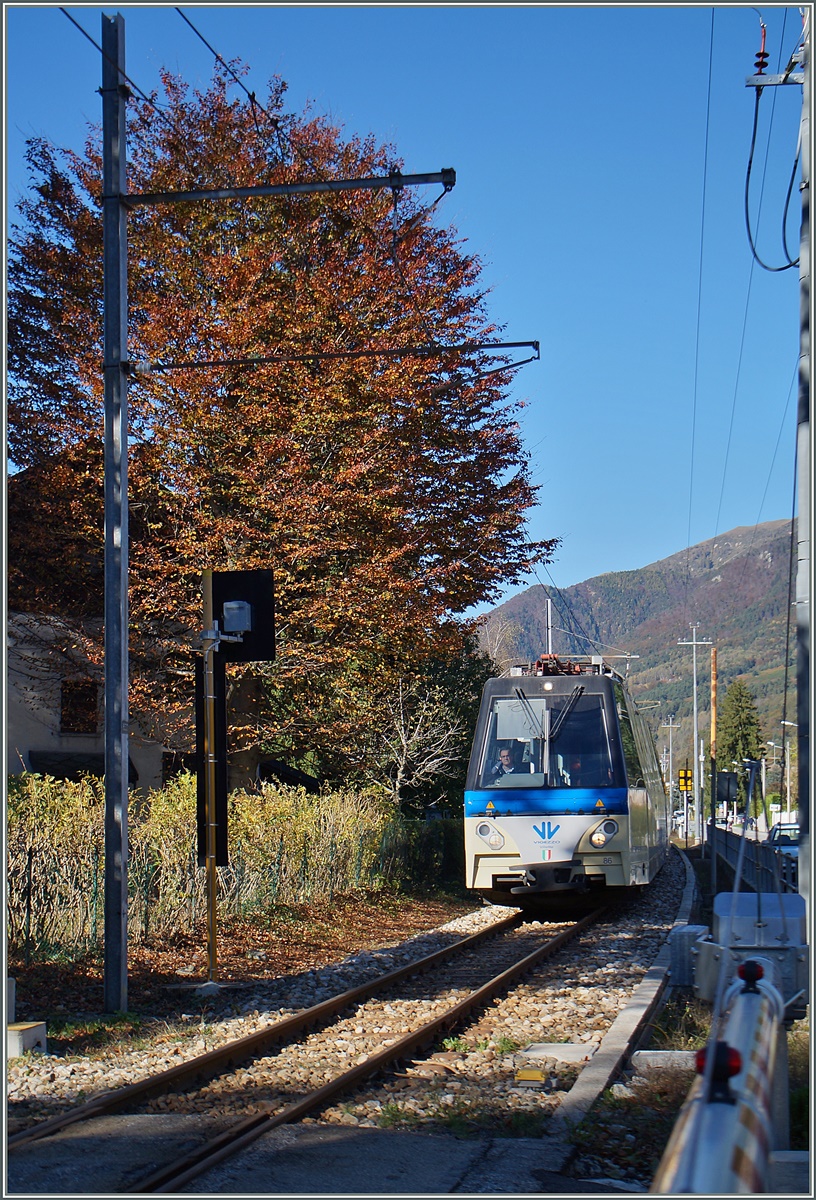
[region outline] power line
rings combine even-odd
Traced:
[[[275,128],[278,123],[258,101],[254,91],[249,91],[236,73],[223,58],[210,44],[179,7],[174,7],[177,13],[193,31],[210,51],[216,59],[232,77],[235,82],[241,87],[253,105],[261,109]]]
[[[784,219],[787,215],[798,159],[798,151],[795,159],[791,179],[788,189],[783,218],[783,243],[788,261],[779,266],[770,266],[761,258],[757,250],[751,227],[749,204],[750,184],[754,152],[756,143],[759,108],[762,88],[758,86],[756,90],[754,115],[751,139],[744,190],[744,213],[747,235],[753,259],[765,270],[771,273],[783,272],[799,265],[799,259],[791,260],[787,252],[784,230]]]
[[[605,643],[592,639],[587,639],[591,645],[597,648],[603,648],[613,650],[622,655],[628,656],[628,652],[614,645]],[[556,626],[552,628],[558,632],[562,632],[574,638],[583,636],[578,634],[573,631]]]
[[[785,419],[787,415],[793,390],[798,374],[798,364],[797,362],[789,389],[788,396],[779,429],[774,450],[771,461],[765,486],[757,514],[757,518],[752,529],[751,539],[743,563],[743,568],[736,589],[738,593],[746,577],[750,558],[750,554],[756,535],[760,520],[761,513],[770,483],[771,476],[784,429]]]
[[[715,536],[719,533],[721,512],[726,483],[728,464],[732,439],[745,342],[753,276],[754,262],[752,261],[749,273],[737,366],[728,432],[725,449],[719,498],[714,526]]]
[[[755,253],[752,258],[747,287],[738,360],[727,440],[724,459],[720,493],[715,524],[715,535],[720,532],[720,516],[726,483],[727,470],[730,453],[747,326],[753,279],[754,265],[757,261],[763,265]],[[776,90],[774,89],[768,135],[765,151],[757,217],[757,224],[761,215],[767,172],[771,135],[776,105]],[[748,173],[750,177],[750,161],[753,157],[757,128],[758,100],[763,88],[759,87],[756,94],[757,104],[755,113]],[[782,45],[784,38],[787,13],[786,9],[778,54],[777,68],[781,65]],[[748,179],[746,179],[745,209],[746,221],[748,221]],[[764,53],[765,26],[762,24],[763,37],[762,44]],[[749,228],[749,242],[751,237]]]
[[[764,504],[770,484],[771,477],[784,430],[785,422],[787,416],[794,387],[798,377],[798,361],[797,361],[789,389],[785,406],[780,423],[779,429],[765,485],[758,509],[756,524],[759,524]]]
[[[161,105],[154,99],[148,96],[117,64],[112,64],[117,66],[119,73],[134,90],[138,97],[150,107],[172,133],[180,137],[182,146],[182,153],[186,161],[186,147],[178,125],[174,122],[162,111],[165,106]],[[110,58],[99,44],[94,39],[63,7],[59,9],[100,54],[102,60],[110,62]],[[136,134],[137,139],[143,142],[144,138]],[[134,99],[132,95],[128,94],[127,99]],[[188,160],[185,165],[192,167]],[[98,89],[101,95],[103,89]]]
[[[560,608],[556,605],[561,616],[567,622],[571,621],[581,633],[575,633],[574,628],[570,630],[560,630],[572,637],[580,638],[596,648],[600,648],[604,644],[598,642],[589,635],[581,624],[569,599],[555,583],[547,565],[543,564],[544,569],[548,575],[552,586],[566,608],[566,617]],[[532,570],[540,585],[547,592],[547,588],[533,566]],[[619,649],[616,647],[608,647],[606,648]]]
[[[761,85],[756,87],[755,104],[751,141],[746,172],[744,192],[744,212],[747,236],[754,261],[767,271],[773,273],[785,271],[799,265],[799,259],[793,260],[787,250],[786,229],[787,218],[799,157],[799,147],[796,153],[784,205],[782,223],[782,238],[786,261],[782,266],[770,266],[763,261],[757,251],[751,227],[749,207],[750,183],[754,152],[756,144],[760,101],[763,90]],[[768,156],[770,148],[770,138],[775,110],[776,92],[774,88],[771,114],[760,195],[760,203],[757,215],[758,226],[766,177]],[[787,7],[784,12],[783,23],[777,62],[777,74],[781,65],[782,52],[787,14]],[[757,56],[758,74],[763,74],[761,63],[764,52],[765,34],[765,26],[761,21],[763,51]],[[791,68],[794,60],[791,56]]]
[[[322,181],[328,179],[321,168],[308,157],[291,137],[284,132],[279,121],[260,104],[254,91],[250,91],[232,68],[190,20],[180,7],[174,9],[250,99],[253,109],[260,108],[270,122],[278,136],[284,138],[290,148]],[[407,298],[413,303],[420,323],[432,341],[434,333],[428,321],[427,315],[422,309],[415,291],[408,280],[396,253],[397,244],[424,215],[432,212],[451,188],[446,184],[442,193],[432,203],[413,214],[404,230],[397,236],[396,215],[399,190],[393,190],[394,208],[394,226],[390,251],[386,251],[406,290]],[[382,238],[378,231],[370,230],[383,249]]]
[[[134,90],[140,98],[150,105],[172,130],[176,133],[176,128],[165,115],[156,101],[147,95],[125,72],[120,70],[120,74]],[[111,61],[103,49],[71,15],[65,8],[60,7],[59,11],[63,13],[68,19],[98,51],[104,60]]]

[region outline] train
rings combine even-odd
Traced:
[[[487,903],[517,907],[536,916],[584,911],[602,899],[613,899],[651,882],[666,862],[670,852],[671,808],[651,735],[622,675],[601,656],[566,658],[544,653],[535,662],[519,664],[485,683],[466,778],[464,817],[466,887],[479,892]]]

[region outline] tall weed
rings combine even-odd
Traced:
[[[399,816],[388,793],[380,789],[327,791],[316,797],[300,789],[265,784],[257,791],[236,791],[229,796],[229,866],[217,868],[219,911],[250,917],[277,904],[329,901],[336,894],[381,887],[429,887],[460,878],[461,825],[455,821],[412,822]],[[91,777],[75,783],[29,774],[10,777],[8,812],[8,941],[10,951],[41,955],[81,951],[101,941],[104,904],[104,793],[101,781]],[[181,931],[190,932],[206,910],[205,872],[197,863],[196,776],[182,773],[160,790],[131,797],[128,825],[129,935],[135,940]]]

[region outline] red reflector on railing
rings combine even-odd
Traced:
[[[714,1080],[725,1080],[739,1074],[742,1069],[742,1059],[738,1050],[729,1046],[724,1042],[716,1042],[713,1075]],[[698,1074],[705,1074],[708,1046],[697,1051],[695,1055],[695,1069]]]
[[[753,960],[748,960],[739,965],[737,971],[738,977],[751,985],[764,977],[764,970],[761,964]]]

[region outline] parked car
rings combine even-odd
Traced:
[[[792,857],[798,858],[799,834],[799,823],[780,822],[773,825],[768,834],[767,843],[783,854]]]

